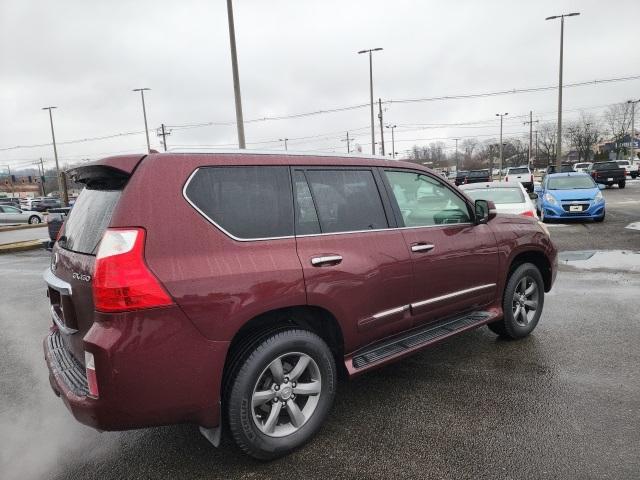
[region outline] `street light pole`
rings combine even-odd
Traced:
[[[373,88],[372,61],[372,52],[384,50],[380,47],[362,50],[356,53],[360,54],[369,53],[370,93],[370,105],[371,127],[371,141],[372,155],[375,155],[375,134],[374,111]]]
[[[234,87],[236,118],[239,149],[246,149],[241,97],[239,77],[237,56],[234,21],[233,14],[232,0],[227,0],[227,7],[229,31],[232,66],[232,70]]]
[[[558,99],[558,120],[556,158],[556,167],[558,172],[561,172],[562,156],[562,99],[563,77],[563,47],[564,25],[564,18],[574,16],[580,15],[579,11],[572,13],[548,17],[544,20],[550,20],[560,18],[561,22],[560,48],[559,65],[559,76]]]
[[[392,145],[392,158],[395,159],[396,152],[395,151],[395,140],[394,131],[397,126],[396,124],[392,125],[387,125],[386,128],[390,128],[391,129]]]
[[[143,112],[144,121],[146,138],[148,154],[149,153],[151,152],[149,136],[147,120],[145,100],[144,97],[144,91],[148,91],[152,89],[149,88],[144,87],[146,88],[141,88],[133,89],[132,91],[136,92],[140,92],[141,96]]]
[[[60,171],[54,129],[52,117],[52,110],[58,108],[54,106],[50,106],[48,107],[43,107],[42,110],[48,110],[49,114],[53,148],[56,167],[56,172],[58,180],[58,184],[59,190],[62,195],[62,201],[64,207],[68,206],[68,194],[66,181],[66,177],[63,172]]]
[[[459,169],[458,150],[458,141],[461,139],[457,138],[452,139],[455,141],[455,155],[456,173]]]
[[[631,143],[630,160],[631,165],[635,159],[636,161],[635,154],[635,106],[640,100],[640,99],[636,100],[628,100],[627,103],[631,104],[631,130],[630,141]]]
[[[288,151],[288,146],[287,141],[288,143],[288,138],[283,138],[279,139],[279,141],[284,142],[285,151]]]
[[[500,117],[500,133],[499,156],[499,179],[501,182],[502,178],[503,162],[503,117],[508,115],[508,111],[503,114],[498,113],[495,115]]]

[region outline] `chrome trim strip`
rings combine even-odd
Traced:
[[[343,257],[339,255],[330,255],[332,256],[327,256],[315,257],[311,259],[311,264],[315,266],[324,264],[326,263],[342,261]]]
[[[400,313],[410,308],[410,305],[404,305],[402,306],[383,311],[373,315],[372,317],[377,320],[385,317]]]
[[[72,295],[72,288],[70,284],[62,280],[58,277],[52,272],[51,268],[47,268],[43,273],[43,278],[47,285],[55,290],[59,291],[62,295]]]
[[[432,244],[419,244],[411,246],[411,251],[415,252],[429,251],[436,247]]]
[[[476,291],[494,287],[496,286],[496,283],[491,283],[463,290],[458,291],[437,297],[432,298],[417,302],[411,304],[411,308],[417,308],[426,305],[438,302],[444,300]]]
[[[51,314],[54,322],[58,328],[61,332],[67,335],[71,335],[76,333],[79,331],[76,329],[70,328],[65,325],[64,324],[56,312],[54,306],[52,305],[50,311],[51,309]]]

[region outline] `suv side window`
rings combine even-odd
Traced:
[[[305,175],[303,171],[293,171],[294,190],[296,199],[295,205],[296,209],[296,235],[300,235],[317,234],[321,233],[320,225],[313,199]]]
[[[392,192],[396,200],[406,227],[414,227],[466,223],[470,224],[471,220],[467,204],[443,183],[429,176],[410,171],[385,171]]]
[[[322,233],[331,233],[389,228],[379,191],[371,170],[352,170],[342,169],[338,170],[310,169],[305,172],[311,188],[312,197],[316,207]]]
[[[243,240],[293,236],[293,200],[289,168],[284,166],[242,166],[240,167],[200,167],[186,187],[185,196],[203,215],[233,237]]]

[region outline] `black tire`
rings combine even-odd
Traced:
[[[503,337],[514,339],[524,338],[530,334],[535,328],[540,318],[543,309],[544,301],[544,283],[541,275],[538,269],[534,264],[528,263],[523,263],[511,272],[505,288],[503,299],[503,319],[499,321],[488,324],[488,328],[493,332]],[[536,309],[525,311],[525,316],[528,317],[525,324],[520,316],[517,321],[514,315],[514,301],[518,307],[516,290],[520,288],[522,280],[525,279],[525,291],[529,289],[535,282],[536,295],[535,299]],[[528,315],[531,311],[533,313],[529,319]]]
[[[606,211],[604,211],[602,217],[594,219],[594,222],[599,223],[603,222],[605,218],[606,214]]]
[[[618,185],[620,189],[624,189],[626,184],[626,181],[622,181],[618,183]]]
[[[41,223],[41,219],[38,216],[34,215],[30,217],[29,216],[28,223],[32,225]]]
[[[331,351],[325,342],[313,332],[299,329],[286,329],[260,337],[241,359],[235,363],[234,371],[230,372],[228,386],[225,398],[227,421],[232,437],[239,448],[252,457],[262,460],[271,460],[285,455],[305,444],[317,433],[329,412],[335,396],[337,377],[335,361]],[[270,363],[289,354],[304,354],[312,359],[320,377],[321,387],[315,408],[303,424],[292,433],[281,436],[268,435],[259,428],[254,417],[252,401],[254,390],[266,373]],[[294,369],[283,360],[285,378]],[[263,408],[274,408],[267,401]],[[287,413],[282,414],[278,418],[289,418]]]

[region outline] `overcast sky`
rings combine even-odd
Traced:
[[[374,98],[393,100],[486,92],[557,84],[560,22],[544,20],[547,16],[574,11],[582,15],[565,20],[565,83],[640,75],[640,0],[599,1],[433,1],[235,0],[234,4],[242,95],[245,119],[279,116],[368,103],[368,58],[355,52],[364,48],[385,47],[374,55]],[[58,142],[129,132],[141,132],[113,139],[58,145],[62,163],[126,152],[144,152],[146,147],[140,97],[130,90],[139,86],[153,89],[146,96],[152,148],[161,149],[155,130],[160,124],[179,125],[214,122],[231,124],[172,130],[168,146],[235,144],[237,140],[225,0],[140,1],[32,0],[0,0],[0,149],[20,145],[47,144],[51,139],[47,114],[41,107],[52,105]],[[452,137],[478,136],[481,141],[499,133],[495,112],[509,112],[504,134],[526,132],[522,116],[533,110],[535,119],[554,120],[557,107],[557,90],[485,98],[385,105],[385,123],[396,123],[396,151],[440,139],[452,148]],[[249,148],[282,149],[280,138],[290,138],[289,150],[345,151],[341,138],[348,129],[366,153],[370,151],[369,109],[359,109],[294,119],[247,123],[245,132]],[[565,119],[575,118],[581,109],[598,114],[609,104],[640,97],[640,80],[564,89]],[[9,164],[16,168],[40,157],[53,161],[52,147],[0,150],[0,165]],[[422,124],[485,122],[478,125],[433,127]]]

